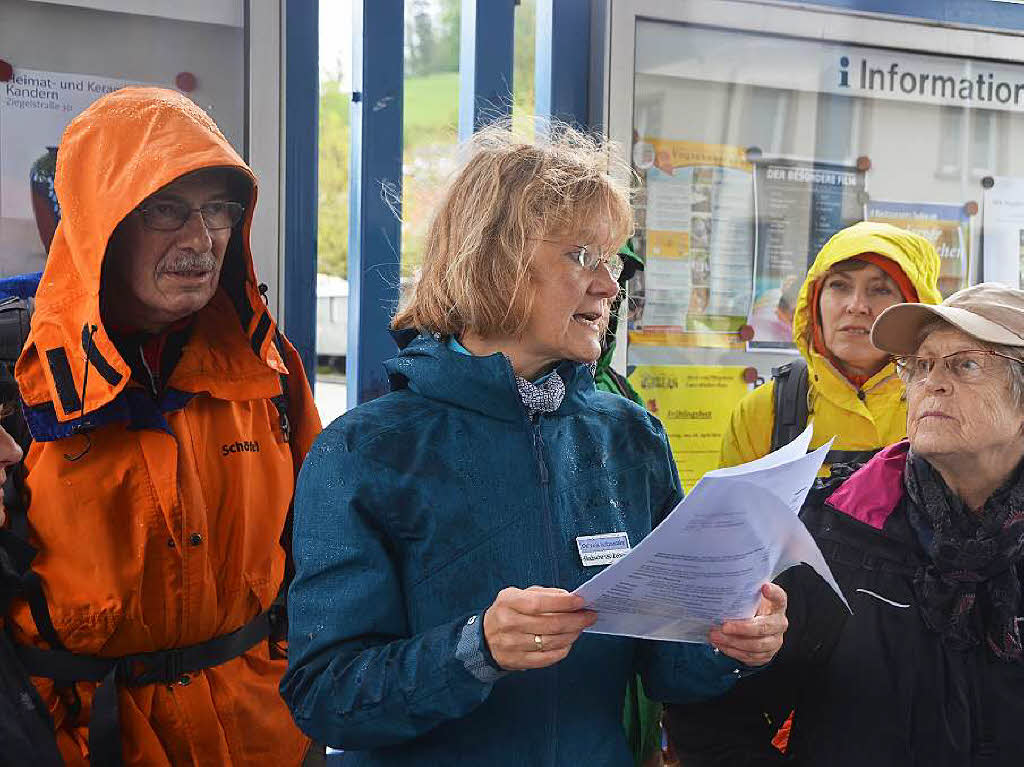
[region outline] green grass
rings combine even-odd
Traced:
[[[458,114],[458,72],[445,72],[406,79],[404,91],[404,146],[408,147],[441,141],[453,142],[457,136]]]

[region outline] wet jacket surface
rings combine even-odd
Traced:
[[[661,749],[662,739],[661,716],[663,706],[650,700],[643,692],[639,678],[634,678],[628,685],[624,707],[624,724],[630,748],[636,764],[641,765],[653,754]],[[627,379],[616,371],[611,365],[615,350],[615,343],[612,339],[598,359],[594,375],[595,389],[626,397],[643,407],[643,401]]]
[[[817,767],[860,767],[870,765],[901,767],[982,767],[1020,764],[1024,746],[1024,665],[998,661],[983,645],[963,652],[949,648],[923,621],[913,587],[913,575],[928,559],[906,517],[902,474],[907,455],[906,441],[885,449],[837,489],[834,480],[813,492],[801,515],[819,544],[854,613],[850,617],[825,583],[805,565],[788,571],[779,579],[789,596],[790,629],[773,666],[756,677],[742,680],[728,696],[708,704],[671,709],[668,715],[669,732],[686,766],[795,764]],[[787,758],[770,746],[771,736],[792,707],[796,710]]]
[[[253,176],[210,119],[181,95],[161,90],[132,88],[102,98],[71,123],[61,144],[56,182],[63,213],[38,290],[31,335],[15,371],[34,439],[26,458],[31,536],[39,551],[35,562],[58,636],[71,652],[109,657],[194,645],[239,628],[267,609],[282,584],[285,560],[281,539],[299,465],[320,426],[296,351],[284,341],[284,360],[273,345],[275,326],[258,292],[248,243],[254,196],[228,247],[220,287],[211,302],[195,315],[189,337],[164,389],[156,397],[132,379],[130,367],[115,347],[100,314],[100,274],[107,242],[116,225],[143,199],[180,176],[200,168],[225,167]],[[307,745],[276,692],[286,662],[271,659],[265,640],[242,656],[205,671],[183,675],[179,682],[120,689],[124,763],[140,765],[299,764]],[[95,683],[78,683],[82,709],[75,719],[50,679],[35,680],[54,717],[60,749],[68,765],[85,764],[88,758],[88,726]],[[18,604],[10,617],[17,642],[44,647],[26,604]],[[286,374],[292,437],[286,442],[271,398],[282,392],[281,374]],[[89,326],[95,326],[88,364],[86,354]]]
[[[346,750],[345,765],[399,765],[628,765],[632,763],[621,723],[626,682],[639,670],[651,697],[688,701],[725,692],[737,678],[737,664],[703,646],[583,634],[564,661],[543,670],[504,673],[491,660],[482,637],[482,614],[503,587],[555,586],[573,590],[601,568],[582,566],[575,537],[625,530],[634,546],[682,496],[663,426],[640,407],[618,396],[596,391],[586,366],[564,362],[558,369],[568,393],[557,411],[530,419],[520,400],[511,367],[503,356],[469,357],[428,336],[419,336],[387,365],[394,392],[344,414],[319,436],[302,470],[296,495],[294,547],[297,573],[290,592],[290,665],[281,689],[299,725],[314,738]]]
[[[808,410],[815,426],[811,448],[818,448],[836,435],[833,449],[847,451],[875,450],[903,438],[906,433],[906,405],[902,400],[903,386],[889,363],[858,389],[808,343],[809,330],[817,320],[810,304],[813,284],[820,279],[836,264],[861,253],[875,252],[898,263],[915,288],[922,303],[936,304],[942,299],[936,288],[940,260],[933,250],[925,251],[901,230],[886,224],[864,222],[840,232],[828,242],[816,258],[800,291],[794,315],[793,337],[801,354],[808,362]],[[774,423],[774,381],[769,381],[746,396],[735,408],[722,442],[720,466],[732,466],[753,460],[769,453]]]

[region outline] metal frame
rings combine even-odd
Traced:
[[[1024,8],[1008,0],[989,0],[985,2],[964,2],[960,0],[816,0],[816,3],[792,3],[796,5],[815,5],[832,7],[847,12],[881,14],[888,16],[901,16],[959,26],[973,26],[981,28],[1011,30],[1024,29]]]
[[[284,321],[284,294],[285,266],[282,234],[284,230],[282,137],[284,132],[282,93],[284,52],[282,35],[284,22],[281,0],[247,0],[247,48],[246,159],[260,181],[258,202],[252,224],[251,241],[260,245],[252,252],[257,277],[268,285],[267,301],[274,317],[280,322]]]
[[[962,3],[921,0],[826,0],[816,3],[776,2],[772,0],[601,0],[595,7],[593,24],[601,44],[594,43],[595,72],[602,85],[601,102],[591,105],[591,121],[607,125],[607,134],[628,154],[632,143],[633,96],[636,23],[641,20],[685,23],[761,33],[847,43],[858,40],[870,40],[870,45],[934,54],[1024,63],[1020,29],[1024,29],[1024,7],[1008,5],[997,8],[982,6],[977,14],[966,14]],[[693,349],[693,364],[750,364],[747,352]],[[778,364],[789,358],[758,351],[758,367]],[[626,364],[626,344],[619,342],[614,363],[620,369]],[[985,29],[987,24],[1015,22],[1013,28]],[[878,12],[881,6],[903,10],[904,16]]]
[[[879,2],[837,0],[831,5],[771,2],[761,0],[613,0],[607,22],[604,75],[607,81],[598,121],[606,116],[610,136],[628,146],[632,128],[633,65],[635,50],[635,26],[638,19],[689,23],[771,34],[795,36],[839,42],[861,39],[870,40],[871,45],[945,55],[1024,62],[1019,34],[961,27],[952,35],[947,27],[933,24],[925,25],[910,17],[881,16],[875,11],[851,10],[850,6],[879,6]],[[1015,15],[1024,30],[1024,8],[1017,8]],[[922,9],[926,2],[910,3],[905,0],[894,5],[915,5]],[[610,103],[613,94],[617,97],[614,111]]]
[[[391,315],[397,304],[400,280],[401,234],[400,209],[402,182],[402,137],[404,38],[404,0],[355,0],[353,7],[353,102],[351,107],[350,198],[349,251],[348,257],[349,289],[347,376],[347,402],[349,409],[388,391],[383,361],[394,355],[395,347],[388,330]]]
[[[315,340],[317,217],[318,194],[317,190],[319,78],[318,61],[319,37],[318,20],[319,0],[284,0],[285,86],[285,122],[284,145],[285,179],[284,206],[284,236],[285,276],[283,293],[287,309],[284,319],[285,333],[298,351],[312,385],[316,374]]]
[[[591,0],[536,0],[536,46],[535,73],[536,115],[543,118],[563,120],[584,128],[588,123],[588,88],[584,87],[590,76],[591,13]]]
[[[960,0],[819,0],[815,3],[762,0],[537,0],[536,113],[605,131],[628,151],[632,116],[632,69],[635,21],[639,16],[837,40],[849,40],[854,22],[859,36],[871,34],[874,44],[973,57],[1019,60],[1017,30],[1024,30],[1024,7],[1006,2],[965,3]],[[354,45],[349,262],[349,408],[387,391],[381,363],[395,352],[386,328],[398,299],[401,227],[395,211],[401,200],[402,102],[404,11],[403,0],[356,0],[353,8],[356,30]],[[463,0],[460,51],[460,138],[464,140],[485,124],[511,114],[513,37],[515,0]],[[315,332],[315,308],[303,309],[310,295],[292,285],[287,294],[292,312],[301,306],[310,323],[309,344]],[[611,111],[611,94],[623,94],[628,102]],[[300,7],[298,0],[281,0],[291,9]],[[372,62],[362,40],[372,40]],[[287,274],[295,267],[289,250]],[[950,25],[958,28],[957,35],[948,35]],[[284,221],[294,225],[295,217],[287,214]],[[801,18],[796,28],[789,22]]]
[[[459,141],[465,141],[477,130],[490,123],[511,116],[513,88],[513,52],[515,0],[462,0],[461,15],[459,97]]]

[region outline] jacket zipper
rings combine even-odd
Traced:
[[[533,429],[535,454],[537,462],[543,497],[545,530],[548,552],[553,569],[554,582],[558,582],[557,560],[555,555],[554,530],[549,494],[549,482],[550,478],[544,455],[544,444],[541,429],[541,420],[539,412],[531,418]]]
[[[549,560],[551,564],[554,578],[552,583],[559,583],[558,570],[554,538],[554,529],[550,499],[549,474],[544,455],[544,444],[541,429],[541,413],[536,413],[531,418],[534,448],[540,479],[543,502],[543,512],[545,531]],[[555,760],[558,739],[557,702],[558,673],[557,667],[551,669],[552,694],[548,696],[548,708],[551,725],[551,732],[552,764]]]

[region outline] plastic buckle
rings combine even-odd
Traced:
[[[140,686],[157,683],[170,683],[178,681],[184,672],[184,653],[182,648],[158,651],[152,656],[136,656],[123,659],[126,663],[125,672],[122,678],[127,686]]]

